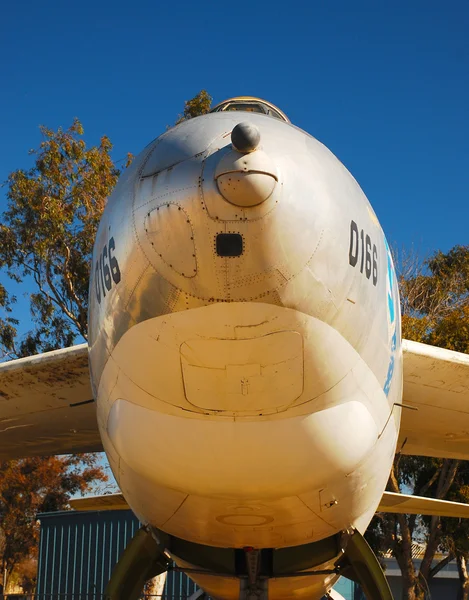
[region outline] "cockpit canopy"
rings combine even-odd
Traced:
[[[289,123],[290,121],[286,115],[279,109],[272,104],[259,98],[251,97],[235,97],[222,102],[215,106],[210,112],[238,111],[247,112],[251,112],[268,115],[272,117]]]

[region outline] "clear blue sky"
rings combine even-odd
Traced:
[[[103,133],[109,135],[115,146],[114,158],[123,158],[127,151],[136,153],[174,121],[184,102],[205,87],[217,102],[231,96],[247,94],[263,97],[278,105],[297,124],[325,143],[351,170],[375,208],[389,240],[401,247],[415,245],[420,253],[469,242],[469,0],[388,2],[340,0],[249,2],[116,2],[83,0],[77,3],[44,0],[40,2],[4,2],[0,23],[0,133],[0,182],[15,168],[30,166],[27,150],[40,143],[38,125],[67,126],[76,115],[84,123],[86,140],[94,144]],[[4,190],[0,190],[0,209],[5,205]]]

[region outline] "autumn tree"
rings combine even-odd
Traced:
[[[96,481],[104,481],[106,477],[96,455],[88,454],[77,456],[38,458],[28,458],[0,463],[0,556],[2,575],[9,575],[20,562],[34,554],[37,546],[39,530],[37,519],[37,513],[61,510],[68,508],[68,501],[74,494],[87,492]]]
[[[400,259],[400,284],[403,338],[469,353],[469,246],[456,246],[447,253],[437,252],[422,264],[415,257],[408,254]],[[420,600],[424,598],[429,582],[443,567],[456,557],[460,568],[461,585],[469,589],[466,564],[469,554],[463,539],[468,530],[464,524],[457,527],[454,519],[442,519],[438,517],[420,518],[415,515],[378,514],[374,519],[366,535],[378,553],[391,549],[398,563],[403,577],[403,600]],[[394,492],[406,492],[410,489],[413,494],[441,499],[448,498],[469,502],[469,472],[467,463],[456,460],[404,456],[398,454],[395,459],[387,489]],[[419,571],[415,568],[412,558],[412,543],[416,538],[425,542],[425,550]],[[435,554],[439,548],[447,550],[447,555],[439,564],[434,565]],[[468,600],[469,594],[461,597]]]
[[[178,117],[176,124],[178,124],[185,120],[193,118],[206,114],[210,111],[212,102],[212,98],[207,91],[203,89],[195,96],[191,99],[185,102],[184,110],[183,114]]]
[[[408,254],[403,257],[400,284],[403,337],[465,353],[469,353],[469,246],[456,246],[447,253],[437,252],[421,265],[416,256]]]
[[[35,156],[34,167],[27,170],[20,169],[10,174],[7,183],[7,210],[3,213],[0,228],[0,266],[15,282],[34,281],[35,289],[30,296],[31,315],[37,328],[16,345],[14,325],[9,316],[0,323],[4,350],[13,355],[28,355],[44,350],[71,345],[76,335],[87,338],[87,301],[91,254],[96,230],[107,199],[117,181],[120,171],[111,158],[112,144],[107,136],[102,137],[99,145],[88,148],[83,139],[83,127],[76,118],[67,130],[60,128],[56,132],[41,126],[43,140],[38,149],[30,152]],[[9,307],[4,297],[3,304],[7,311]]]

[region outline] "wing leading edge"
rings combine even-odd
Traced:
[[[0,364],[0,461],[19,457],[103,451],[97,425],[95,403],[93,399],[90,383],[87,344],[72,347]]]
[[[450,501],[390,492],[384,492],[383,496],[376,512],[382,512],[404,514],[413,514],[434,516],[460,518],[469,518],[469,504],[459,503]]]

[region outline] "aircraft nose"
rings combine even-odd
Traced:
[[[229,203],[242,207],[250,207],[259,205],[270,197],[276,185],[278,178],[274,162],[269,155],[260,149],[261,134],[258,127],[248,122],[241,122],[234,127],[231,135],[232,149],[220,159],[215,171],[215,179],[220,193]]]

